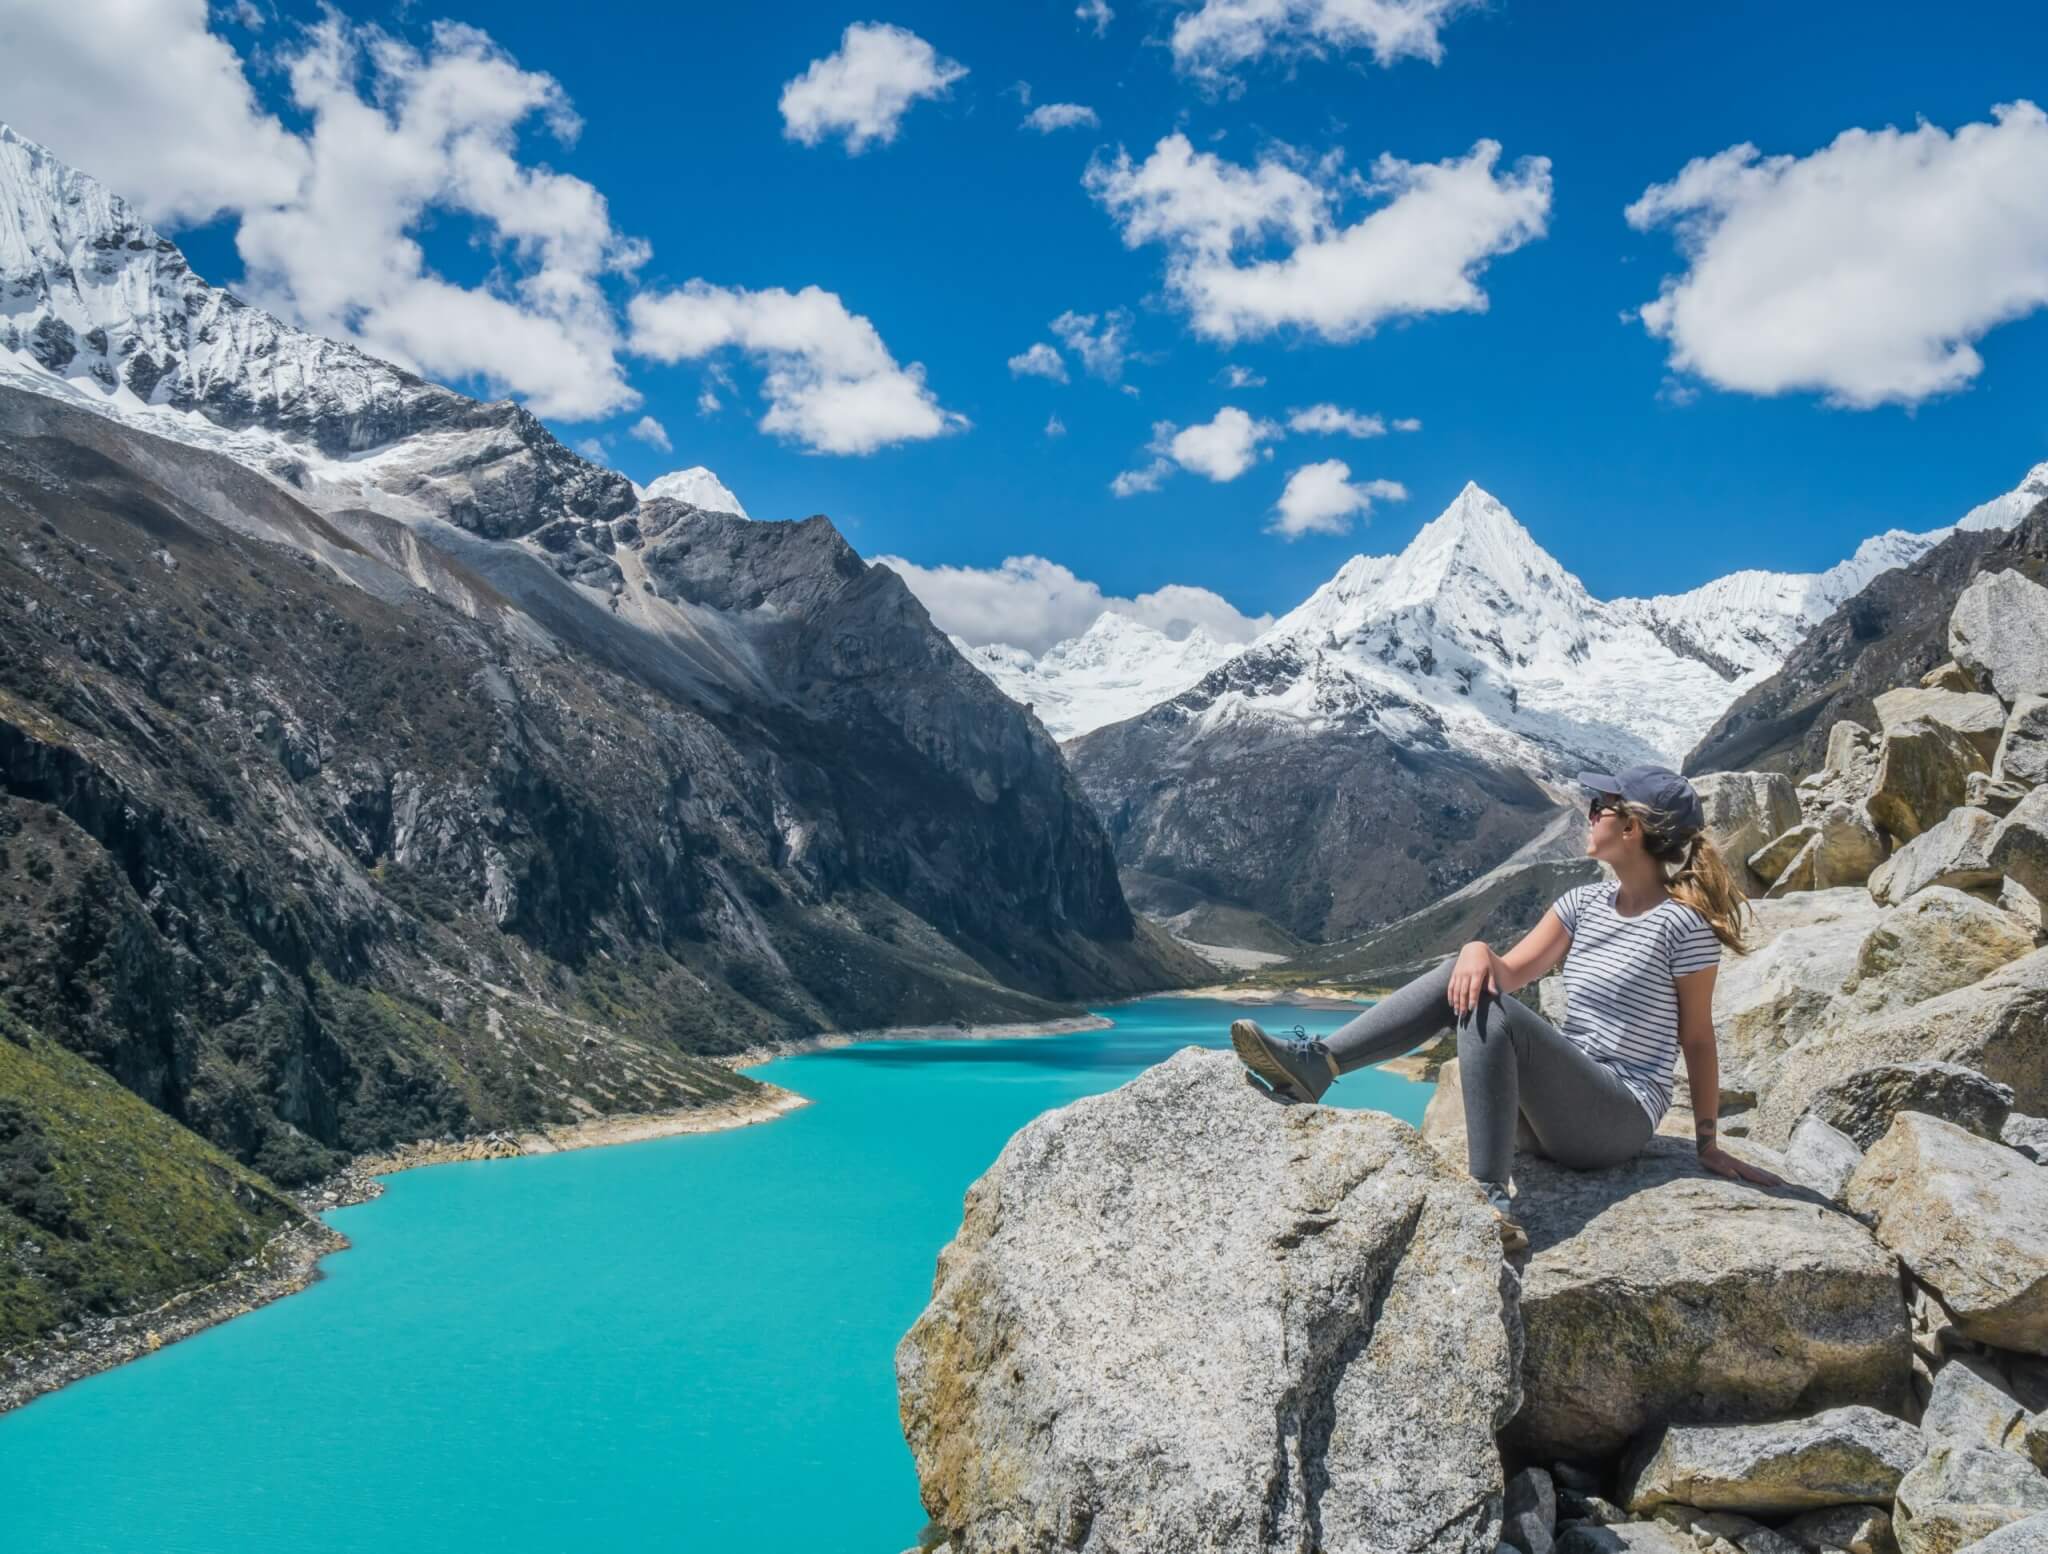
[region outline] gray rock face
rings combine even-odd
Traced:
[[[2001,1142],[2040,1164],[2048,1164],[2048,1119],[2013,1111],[2008,1115],[1999,1135]]]
[[[1800,820],[1799,802],[1790,779],[1780,773],[1726,772],[1704,775],[1693,784],[1702,804],[1706,833],[1727,860],[1746,859]],[[1747,881],[1750,895],[1761,895],[1761,881]]]
[[[1779,839],[1786,842],[1803,832],[1805,839],[1778,872],[1767,893],[1773,899],[1798,891],[1823,890],[1864,883],[1886,857],[1886,842],[1862,808],[1846,802],[1834,802],[1812,811],[1815,818]],[[1774,857],[1765,857],[1765,863],[1776,862]]]
[[[1515,1446],[1543,1460],[1610,1453],[1645,1429],[1681,1418],[1705,1423],[1758,1421],[1805,1409],[1851,1403],[1885,1404],[1903,1396],[1909,1364],[1906,1322],[1894,1262],[1861,1225],[1793,1188],[1767,1192],[1708,1175],[1697,1165],[1691,1144],[1659,1138],[1636,1160],[1610,1170],[1579,1174],[1535,1158],[1517,1162],[1518,1210],[1531,1238],[1531,1256],[1523,1275],[1524,1405],[1507,1432]]]
[[[1516,1403],[1513,1315],[1492,1217],[1470,1184],[1458,1179],[1409,1128],[1381,1114],[1279,1104],[1249,1084],[1233,1056],[1188,1049],[1117,1090],[1045,1114],[1019,1132],[968,1195],[960,1233],[941,1255],[932,1300],[897,1351],[901,1413],[929,1512],[959,1554],[1058,1548],[1087,1551],[1460,1550],[1494,1554],[1505,1487],[1492,1438]]]
[[[2035,949],[2035,937],[2025,923],[1993,905],[1947,886],[1929,886],[1886,913],[1859,947],[1856,966],[1842,987],[1851,1008],[1868,1013],[1906,1007],[1974,983]]]
[[[1878,1504],[1834,1507],[1805,1513],[1784,1524],[1780,1530],[1808,1548],[1820,1550],[1827,1554],[1896,1554],[1889,1511]]]
[[[1894,1513],[1894,1529],[1903,1554],[1955,1554],[2007,1525],[2048,1510],[2048,1480],[2014,1454],[1991,1449],[1942,1445],[1932,1450],[1899,1484]]]
[[[1936,666],[1920,677],[1919,683],[1923,688],[1936,689],[1964,693],[1976,692],[1977,688],[1969,673],[1952,659]]]
[[[1724,958],[1716,983],[1713,1002],[1724,1095],[1757,1094],[1786,1052],[1837,1013],[1843,982],[1853,974],[1864,939],[1881,920],[1884,911],[1863,888],[1850,887],[1753,903],[1754,920],[1750,954]]]
[[[1794,860],[1800,858],[1809,845],[1820,833],[1817,822],[1803,821],[1773,838],[1747,857],[1747,867],[1766,885],[1775,883],[1784,875]],[[1811,888],[1811,866],[1809,858],[1807,871],[1799,881],[1799,888]]]
[[[1922,1451],[1921,1433],[1912,1425],[1868,1407],[1848,1406],[1793,1420],[1751,1425],[1669,1426],[1643,1440],[1622,1466],[1622,1503],[1638,1514],[1668,1503],[1762,1515],[1784,1514],[1823,1506],[1890,1501],[1901,1478],[1919,1461]]]
[[[2036,1114],[2048,1109],[2048,951],[2036,949],[1973,984],[1888,1014],[1813,1023],[1773,1069],[1757,1106],[1754,1137],[1775,1146],[1788,1137],[1793,1124],[1819,1091],[1862,1069],[1888,1062],[1946,1061],[1961,1064],[2013,1089],[2016,1107]]]
[[[1920,1426],[1930,1449],[1941,1444],[1994,1448],[2026,1456],[2038,1468],[2048,1468],[2048,1432],[2015,1395],[1998,1369],[1985,1359],[1966,1354],[1952,1359],[1936,1373]]]
[[[1912,840],[1967,800],[1967,777],[1990,769],[1988,761],[1975,744],[1945,724],[1922,717],[1900,723],[1886,733],[1880,754],[1876,783],[1865,805],[1871,820],[1900,844]]]
[[[1862,1151],[1856,1142],[1834,1126],[1810,1112],[1798,1119],[1785,1151],[1786,1173],[1791,1179],[1820,1193],[1831,1201],[1839,1201],[1849,1179],[1862,1157]]]
[[[1505,1494],[1502,1542],[1523,1554],[1549,1554],[1554,1547],[1557,1516],[1557,1496],[1551,1476],[1540,1467],[1529,1467],[1520,1471],[1509,1480]]]
[[[1945,725],[1973,745],[1987,764],[1994,758],[2006,720],[2005,709],[1997,697],[1979,693],[1961,693],[1945,689],[1902,687],[1879,694],[1874,700],[1881,731],[1887,735],[1895,728],[1920,718]]]
[[[1886,1135],[1898,1113],[1908,1111],[1934,1116],[1986,1139],[1997,1140],[2011,1106],[2012,1090],[1962,1065],[1940,1062],[1886,1064],[1860,1070],[1815,1095],[1810,1114],[1835,1126],[1865,1152]]]
[[[1966,802],[1972,806],[1983,809],[1997,817],[2006,816],[2032,790],[2030,785],[2010,777],[2001,777],[1986,773],[1972,773],[1965,783]]]
[[[1949,620],[1949,643],[1953,655],[1980,688],[2011,704],[2023,695],[2048,695],[2048,589],[2017,571],[2007,570],[1976,578],[1959,596]]]
[[[1896,1253],[1912,1274],[1933,1289],[1965,1338],[2003,1348],[2048,1355],[2048,1172],[2011,1150],[1933,1117],[1903,1111],[1865,1156],[1846,1189],[1849,1206],[1872,1221],[1878,1238]]]
[[[2041,1512],[2009,1523],[1967,1547],[1963,1554],[2048,1554],[2048,1512]]]
[[[2028,694],[2018,697],[2005,724],[1994,757],[1992,770],[1994,777],[2032,787],[2048,783],[2048,696]]]
[[[1963,890],[1980,889],[1998,884],[2002,872],[1990,862],[1990,840],[1998,825],[1997,817],[1984,809],[1964,804],[1900,848],[1869,876],[1871,895],[1882,904],[1896,904],[1929,887],[1938,885]]]
[[[2017,882],[2037,898],[2048,898],[2048,786],[2034,789],[2009,812],[1989,839],[1988,849],[1991,865]]]

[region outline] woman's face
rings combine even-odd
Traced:
[[[1643,834],[1640,826],[1614,795],[1595,794],[1589,803],[1589,831],[1586,851],[1588,856],[1611,866],[1631,852],[1641,852]]]

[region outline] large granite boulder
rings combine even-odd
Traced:
[[[2013,1392],[2006,1378],[1989,1359],[1963,1353],[1949,1360],[1936,1374],[1922,1414],[1921,1429],[1930,1447],[1946,1442],[1953,1445],[1990,1447],[2026,1456],[2038,1468],[2048,1468],[2048,1424],[2037,1418]]]
[[[2036,948],[2035,936],[2026,923],[1988,902],[1948,886],[1930,886],[1891,910],[1873,927],[1859,948],[1856,966],[1842,986],[1850,1005],[1860,1011],[1880,1011],[1908,1006],[1976,982]]]
[[[1243,1551],[1495,1550],[1504,1482],[1493,1436],[1517,1402],[1513,1306],[1493,1218],[1474,1187],[1441,1162],[1412,1129],[1382,1114],[1280,1103],[1251,1083],[1230,1054],[1187,1049],[1116,1090],[1045,1114],[1018,1132],[968,1193],[960,1232],[941,1254],[931,1301],[897,1350],[900,1409],[928,1512],[957,1554],[1054,1549],[1122,1554]]]
[[[2048,1554],[2048,1510],[2007,1523],[1985,1537],[1966,1546],[1960,1554]]]
[[[1969,774],[1989,771],[1989,763],[1976,745],[1948,725],[1926,718],[1912,718],[1885,733],[1875,784],[1864,806],[1873,822],[1900,843],[1910,841],[1966,801]]]
[[[1864,940],[1884,914],[1865,889],[1850,887],[1752,903],[1754,918],[1747,956],[1724,956],[1716,982],[1713,1003],[1724,1097],[1753,1098],[1785,1053],[1823,1024],[1845,1016],[1840,987],[1853,972]]]
[[[1818,1092],[1808,1113],[1840,1130],[1865,1152],[1885,1136],[1899,1112],[1909,1111],[1939,1118],[1985,1139],[1997,1140],[2011,1108],[2012,1090],[1966,1067],[1946,1062],[1884,1063],[1856,1072]]]
[[[1897,850],[1870,875],[1868,883],[1873,898],[1886,905],[1901,903],[1917,892],[1935,885],[1964,890],[1983,889],[1998,885],[2002,872],[1990,863],[1989,843],[2000,822],[1988,810],[1967,804],[1951,810],[1948,815]]]
[[[1523,1276],[1524,1402],[1505,1438],[1536,1460],[1606,1456],[1648,1428],[1672,1422],[1752,1422],[1839,1404],[1895,1405],[1904,1396],[1910,1364],[1906,1316],[1894,1260],[1859,1223],[1797,1188],[1765,1190],[1713,1176],[1698,1166],[1692,1144],[1659,1137],[1635,1160],[1607,1170],[1578,1173],[1526,1155],[1516,1164],[1517,1210],[1532,1243]]]
[[[2033,786],[2012,777],[2004,777],[1989,773],[1973,773],[1966,779],[1965,790],[1967,804],[1983,809],[1996,817],[2006,816],[2031,791]]]
[[[1971,676],[1974,683],[2010,705],[2023,695],[2048,695],[2048,589],[2014,569],[1979,576],[1960,594],[1949,619],[1949,644],[1954,658]]]
[[[1944,725],[1972,743],[1988,766],[1996,753],[2006,722],[2006,710],[1997,697],[1980,693],[1960,693],[1949,689],[1902,687],[1879,694],[1873,702],[1882,732],[1888,736],[1894,729],[1920,717]]]
[[[1956,1554],[2010,1524],[2048,1510],[2048,1480],[2013,1453],[1988,1448],[1942,1445],[1934,1448],[1899,1484],[1894,1511],[1894,1532],[1904,1554]]]
[[[1873,1224],[1877,1237],[1934,1293],[1963,1337],[1983,1344],[2048,1355],[2048,1170],[2000,1144],[1939,1119],[1903,1111],[1863,1158],[1844,1191],[1847,1204]]]
[[[1826,890],[1865,882],[1886,857],[1887,844],[1862,805],[1836,801],[1816,810],[1812,818],[1780,836],[1753,857],[1774,875],[1766,894],[1774,899],[1799,891]],[[1779,854],[1798,839],[1797,850],[1779,867]]]
[[[1992,772],[1994,777],[2031,787],[2048,784],[2048,696],[2029,694],[2018,697],[2003,728],[2002,736],[1994,754]]]
[[[1779,1530],[1808,1549],[1823,1551],[1827,1554],[1897,1554],[1889,1512],[1883,1505],[1836,1506],[1805,1513],[1784,1524]]]
[[[1862,1149],[1851,1137],[1809,1111],[1797,1121],[1784,1152],[1785,1178],[1812,1189],[1832,1202],[1839,1202],[1848,1181],[1862,1157]]]
[[[2048,785],[2031,790],[2002,820],[1988,842],[1990,864],[2038,898],[2048,898]]]
[[[1621,1501],[1631,1512],[1648,1512],[1666,1503],[1768,1516],[1836,1505],[1891,1501],[1901,1478],[1918,1463],[1923,1450],[1920,1430],[1900,1419],[1865,1406],[1844,1406],[1802,1418],[1747,1425],[1669,1426],[1651,1433],[1632,1448],[1621,1470]]]
[[[1801,819],[1798,800],[1790,778],[1777,772],[1716,772],[1695,778],[1693,784],[1702,804],[1706,833],[1733,868]],[[1752,878],[1743,881],[1748,895],[1761,895],[1763,882]]]
[[[1973,984],[1891,1013],[1815,1022],[1806,1037],[1777,1060],[1755,1111],[1753,1137],[1778,1147],[1818,1092],[1860,1070],[1888,1062],[1948,1061],[1970,1068],[2013,1089],[2015,1107],[2030,1114],[2048,1113],[2048,950],[2036,949]]]
[[[1804,820],[1774,837],[1747,857],[1746,866],[1767,888],[1781,879],[1795,859],[1799,859],[1819,833],[1818,822]],[[1798,880],[1798,888],[1811,889],[1811,861],[1809,857],[1806,874]],[[1787,894],[1792,887],[1788,886],[1780,895]]]
[[[1977,688],[1969,673],[1952,659],[1934,667],[1921,676],[1918,683],[1921,687],[1959,692],[1975,692]]]

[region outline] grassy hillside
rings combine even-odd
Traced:
[[[267,1183],[91,1065],[0,1010],[0,1354],[82,1316],[114,1315],[143,1308],[220,1274],[259,1249],[277,1229],[301,1217],[296,1207]]]

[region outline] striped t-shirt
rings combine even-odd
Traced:
[[[1562,972],[1567,992],[1567,1015],[1560,1032],[1619,1076],[1657,1122],[1669,1107],[1678,1052],[1678,1001],[1673,979],[1718,965],[1721,947],[1703,915],[1673,898],[1632,918],[1616,912],[1617,881],[1578,886],[1559,899],[1553,907],[1571,939]]]

